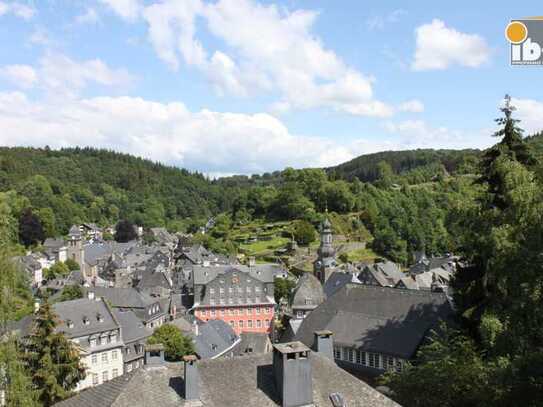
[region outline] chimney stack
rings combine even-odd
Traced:
[[[184,388],[185,392],[184,397],[186,401],[191,406],[197,406],[202,405],[200,401],[200,379],[197,364],[197,357],[194,355],[187,355],[183,357],[184,365]]]
[[[155,366],[160,366],[164,365],[165,361],[164,352],[165,347],[161,344],[146,344],[145,347],[145,364],[151,367]]]
[[[312,374],[311,362],[309,357],[310,353],[310,349],[300,342],[289,342],[291,343],[278,344],[274,345],[273,356],[273,368],[276,386],[282,401],[282,407],[300,407],[313,406],[313,397]]]
[[[316,347],[316,351],[326,357],[333,361],[334,360],[333,351],[333,332],[328,330],[323,330],[314,332],[315,339],[314,346]]]

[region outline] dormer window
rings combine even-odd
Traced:
[[[103,315],[99,313],[97,313],[96,317],[98,322],[103,322],[104,320]]]
[[[88,317],[86,316],[84,316],[83,319],[83,324],[85,325],[89,325],[90,323],[90,321]]]
[[[74,324],[72,320],[68,320],[67,319],[66,324],[68,328],[73,328],[74,326]]]

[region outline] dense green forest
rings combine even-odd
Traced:
[[[228,229],[237,224],[245,224],[255,219],[274,220],[305,220],[317,226],[326,210],[340,214],[355,213],[355,225],[371,233],[370,242],[376,253],[403,264],[408,264],[414,251],[424,249],[429,255],[458,250],[457,220],[461,209],[481,193],[480,185],[473,182],[478,172],[478,162],[482,153],[476,151],[422,150],[378,153],[360,157],[350,162],[331,169],[287,169],[270,174],[230,177],[211,181],[200,174],[109,151],[84,148],[55,150],[30,148],[0,148],[0,208],[6,215],[2,221],[7,230],[2,239],[27,245],[34,240],[17,239],[24,217],[31,219],[29,211],[38,218],[43,227],[43,237],[66,234],[72,223],[91,222],[106,226],[125,219],[145,227],[164,226],[173,231],[196,231],[211,216],[219,216],[215,232],[203,242],[222,251],[235,252],[237,247],[230,239]],[[543,153],[543,135],[538,135],[525,139],[536,157]]]

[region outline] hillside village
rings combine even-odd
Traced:
[[[120,398],[131,384],[148,374],[154,380],[166,380],[161,376],[153,377],[156,366],[164,366],[166,377],[191,374],[198,368],[203,373],[216,363],[235,369],[238,363],[259,363],[273,354],[274,368],[276,356],[291,352],[313,352],[336,362],[339,367],[360,377],[373,378],[388,370],[401,371],[404,363],[411,360],[431,329],[451,317],[452,309],[450,281],[454,274],[457,261],[455,256],[429,257],[420,251],[411,268],[404,270],[391,261],[342,263],[337,259],[332,225],[326,216],[319,229],[319,239],[312,271],[291,271],[284,262],[264,263],[255,259],[217,254],[192,241],[192,235],[170,233],[164,228],[151,228],[152,243],[144,243],[142,228],[134,228],[136,239],[122,243],[104,239],[104,233],[116,233],[91,224],[72,225],[67,237],[47,238],[39,250],[12,259],[26,273],[36,296],[34,313],[38,313],[44,297],[50,303],[58,319],[57,331],[62,332],[78,347],[85,370],[85,378],[77,383],[75,396],[58,405],[89,406],[111,392],[118,392],[108,405],[121,406]],[[194,344],[194,355],[180,364],[165,361],[163,347],[148,343],[154,331],[165,325],[173,325]],[[9,326],[9,330],[22,338],[32,335],[33,314]],[[291,281],[292,288],[285,297],[277,298],[273,291],[279,279]],[[50,268],[67,263],[75,265],[68,274],[45,278]],[[391,405],[383,395],[367,386],[368,397],[379,400],[375,405]],[[211,397],[211,384],[202,379],[206,395],[196,388],[194,397]],[[329,393],[349,400],[355,395],[340,392],[344,387],[345,382]],[[79,298],[67,299],[62,294],[75,289]],[[313,369],[324,368],[317,356],[313,356]],[[321,372],[317,370],[314,385],[318,390]],[[393,339],[398,329],[404,330],[400,341]],[[287,248],[297,248],[296,241],[288,241]],[[172,393],[171,398],[180,400],[181,394]],[[208,233],[213,227],[212,221],[207,223]],[[308,405],[314,395],[307,394]],[[237,361],[239,357],[248,358],[245,362]],[[147,373],[135,374],[139,369]]]

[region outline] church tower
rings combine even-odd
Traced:
[[[80,266],[80,270],[85,277],[85,272],[84,251],[81,232],[78,226],[74,225],[69,229],[69,238],[67,254],[68,258],[74,260]]]
[[[324,284],[332,273],[336,269],[337,265],[335,257],[335,250],[332,245],[332,233],[331,224],[327,217],[321,224],[320,233],[320,245],[318,251],[318,257],[314,264],[314,273],[321,283]]]

